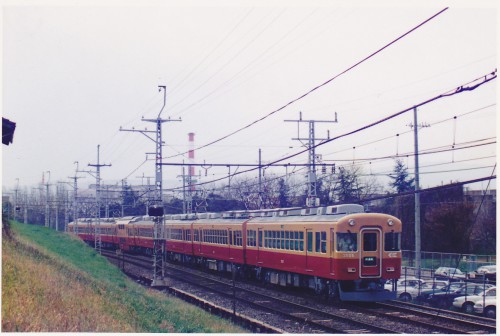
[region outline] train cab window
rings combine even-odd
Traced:
[[[352,251],[357,251],[357,234],[355,233],[337,233],[337,251],[343,252]]]
[[[376,251],[377,249],[377,233],[373,232],[365,232],[363,235],[363,250],[366,251]]]
[[[400,251],[401,247],[401,235],[400,233],[388,232],[390,233],[385,233],[384,248],[385,251]]]

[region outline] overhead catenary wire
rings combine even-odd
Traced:
[[[415,108],[420,107],[440,99],[450,97],[460,93],[472,91],[485,84],[488,83],[497,77],[496,70],[492,72],[461,85],[454,90],[450,90],[421,102],[413,106],[400,111],[354,130],[320,142],[313,147],[316,148],[341,138],[349,136],[368,129],[375,126],[411,111]],[[306,149],[279,159],[266,164],[263,164],[262,167],[270,166],[277,163],[290,159],[304,153],[310,149]],[[237,175],[259,169],[256,167],[233,174]],[[224,177],[218,179],[200,184],[196,185],[201,185],[219,181],[228,177]]]
[[[449,8],[447,7],[432,16],[385,45],[341,72],[296,98],[290,101],[284,105],[260,118],[220,138],[198,147],[193,150],[197,151],[210,146],[226,139],[240,132],[253,126],[258,123],[283,110],[289,106],[301,100],[317,90],[327,85],[339,77],[355,68],[368,60],[415,31],[441,14]],[[176,157],[179,155],[173,155],[175,156],[166,157],[166,159]]]
[[[358,148],[370,145],[390,139],[396,137],[396,154],[398,154],[399,148],[399,142],[400,136],[407,134],[413,133],[412,129],[404,132],[399,132],[395,135],[388,136],[365,143],[356,145]],[[495,103],[484,106],[461,114],[457,114],[457,117],[461,117],[484,110],[491,107],[496,106],[496,103]],[[342,149],[332,152],[323,154],[323,157],[334,154],[338,154],[346,151],[350,151],[352,148],[351,146],[348,148]],[[443,123],[447,121],[453,120],[453,116],[452,118],[448,118],[438,121],[431,123],[430,126],[434,126]]]

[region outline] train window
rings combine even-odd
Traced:
[[[326,253],[327,247],[326,249],[327,242],[327,238],[326,231],[322,231],[321,234],[321,253]]]
[[[195,229],[197,230],[194,230],[194,236],[193,240],[198,242],[199,240],[199,230]]]
[[[313,233],[309,231],[308,233],[307,231],[307,251],[312,252],[313,250],[313,245],[312,247],[313,241]]]
[[[262,247],[262,231],[259,230],[258,233],[258,241],[259,247]]]
[[[320,231],[322,232],[315,232],[315,252],[327,253],[326,252],[326,232],[324,231]]]
[[[249,230],[247,233],[247,246],[256,246],[256,231],[252,230]]]
[[[337,233],[337,251],[343,252],[350,251],[357,251],[357,234],[355,233]]]
[[[366,251],[376,251],[377,249],[377,233],[373,232],[365,232],[363,235],[363,250]]]
[[[242,231],[236,231],[234,232],[235,238],[234,236],[235,245],[238,246],[242,246]]]
[[[315,252],[320,252],[320,232],[315,232]]]

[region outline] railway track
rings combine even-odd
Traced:
[[[171,290],[177,290],[184,293],[188,292],[202,300],[214,302],[218,306],[225,307],[230,310],[241,312],[257,320],[265,321],[266,325],[276,326],[276,333],[280,330],[289,333],[385,333],[450,333],[454,334],[475,333],[496,333],[494,323],[479,322],[451,316],[443,313],[439,314],[426,308],[415,309],[409,306],[386,304],[378,304],[367,307],[349,304],[325,305],[309,298],[291,296],[246,284],[240,283],[235,287],[230,280],[216,276],[169,264],[166,270],[166,276],[173,280]],[[151,258],[127,254],[126,268],[132,270],[134,266],[142,269],[143,274],[149,274],[151,267]],[[117,256],[113,254],[106,255],[116,260]],[[142,272],[136,269],[134,273]]]

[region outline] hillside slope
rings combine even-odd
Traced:
[[[41,332],[111,332],[238,333],[245,331],[184,302],[149,289],[145,289],[126,278],[118,269],[78,239],[43,227],[11,222],[10,235],[3,234],[2,245],[2,331]]]

